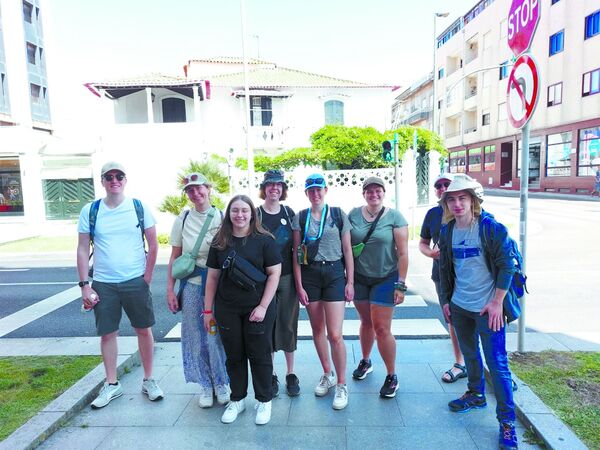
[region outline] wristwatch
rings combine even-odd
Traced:
[[[87,280],[83,281],[79,281],[78,283],[78,286],[81,288],[86,285],[89,285],[89,281]]]

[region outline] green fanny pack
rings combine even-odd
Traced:
[[[354,259],[355,258],[359,257],[363,251],[365,247],[365,243],[363,242],[360,243],[352,246],[352,251]]]
[[[375,219],[371,224],[370,228],[362,242],[352,246],[352,252],[355,259],[359,257],[362,253],[367,243],[375,229],[378,222],[385,210],[385,207],[382,208]]]

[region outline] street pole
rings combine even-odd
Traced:
[[[394,133],[394,143],[393,141],[394,148],[394,167],[395,189],[395,197],[396,201],[395,202],[396,210],[400,212],[400,205],[399,207],[400,199],[400,173],[399,166],[398,143],[398,133]]]
[[[433,100],[432,109],[432,131],[436,134],[436,114],[437,110],[436,91],[436,80],[437,76],[436,71],[436,55],[437,45],[436,26],[436,22],[437,14],[434,13],[433,20],[433,28],[434,32],[433,41],[433,57],[432,80],[432,96]]]
[[[523,260],[523,265],[522,270],[526,274],[526,267],[527,221],[529,170],[529,149],[530,127],[530,121],[528,121],[522,129],[521,164],[520,189],[520,216],[519,231],[520,249]],[[519,318],[518,329],[518,351],[523,353],[525,344],[526,307],[526,293],[524,293],[520,300],[521,310],[521,314]]]
[[[248,68],[246,40],[246,25],[245,0],[240,0],[240,11],[241,17],[243,61],[244,77],[245,103],[246,140],[245,138],[247,156],[247,169],[248,185],[247,192],[249,197],[252,198],[254,187],[254,165],[253,150],[251,146],[250,129],[251,122],[250,117],[250,98],[249,91]]]

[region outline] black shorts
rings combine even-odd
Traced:
[[[345,278],[344,267],[341,260],[336,261],[315,261],[308,265],[301,265],[302,281],[302,285],[307,293],[310,302],[319,301],[345,301],[345,286],[346,282]]]

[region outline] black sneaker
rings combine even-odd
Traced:
[[[373,372],[373,368],[370,359],[366,360],[365,359],[361,359],[357,368],[353,372],[353,378],[358,380],[362,380],[366,378],[367,374]]]
[[[272,397],[274,398],[278,396],[279,392],[279,383],[277,375],[272,375]]]
[[[382,397],[391,398],[395,397],[397,391],[399,386],[397,377],[396,373],[392,375],[387,375],[385,379],[384,383],[380,391],[380,396]]]
[[[471,409],[476,408],[483,408],[487,406],[486,399],[484,395],[475,393],[467,390],[463,396],[448,403],[449,409],[454,412],[465,412]]]
[[[286,389],[288,396],[293,397],[298,396],[300,391],[299,383],[299,379],[296,375],[292,373],[293,374],[286,375]]]

